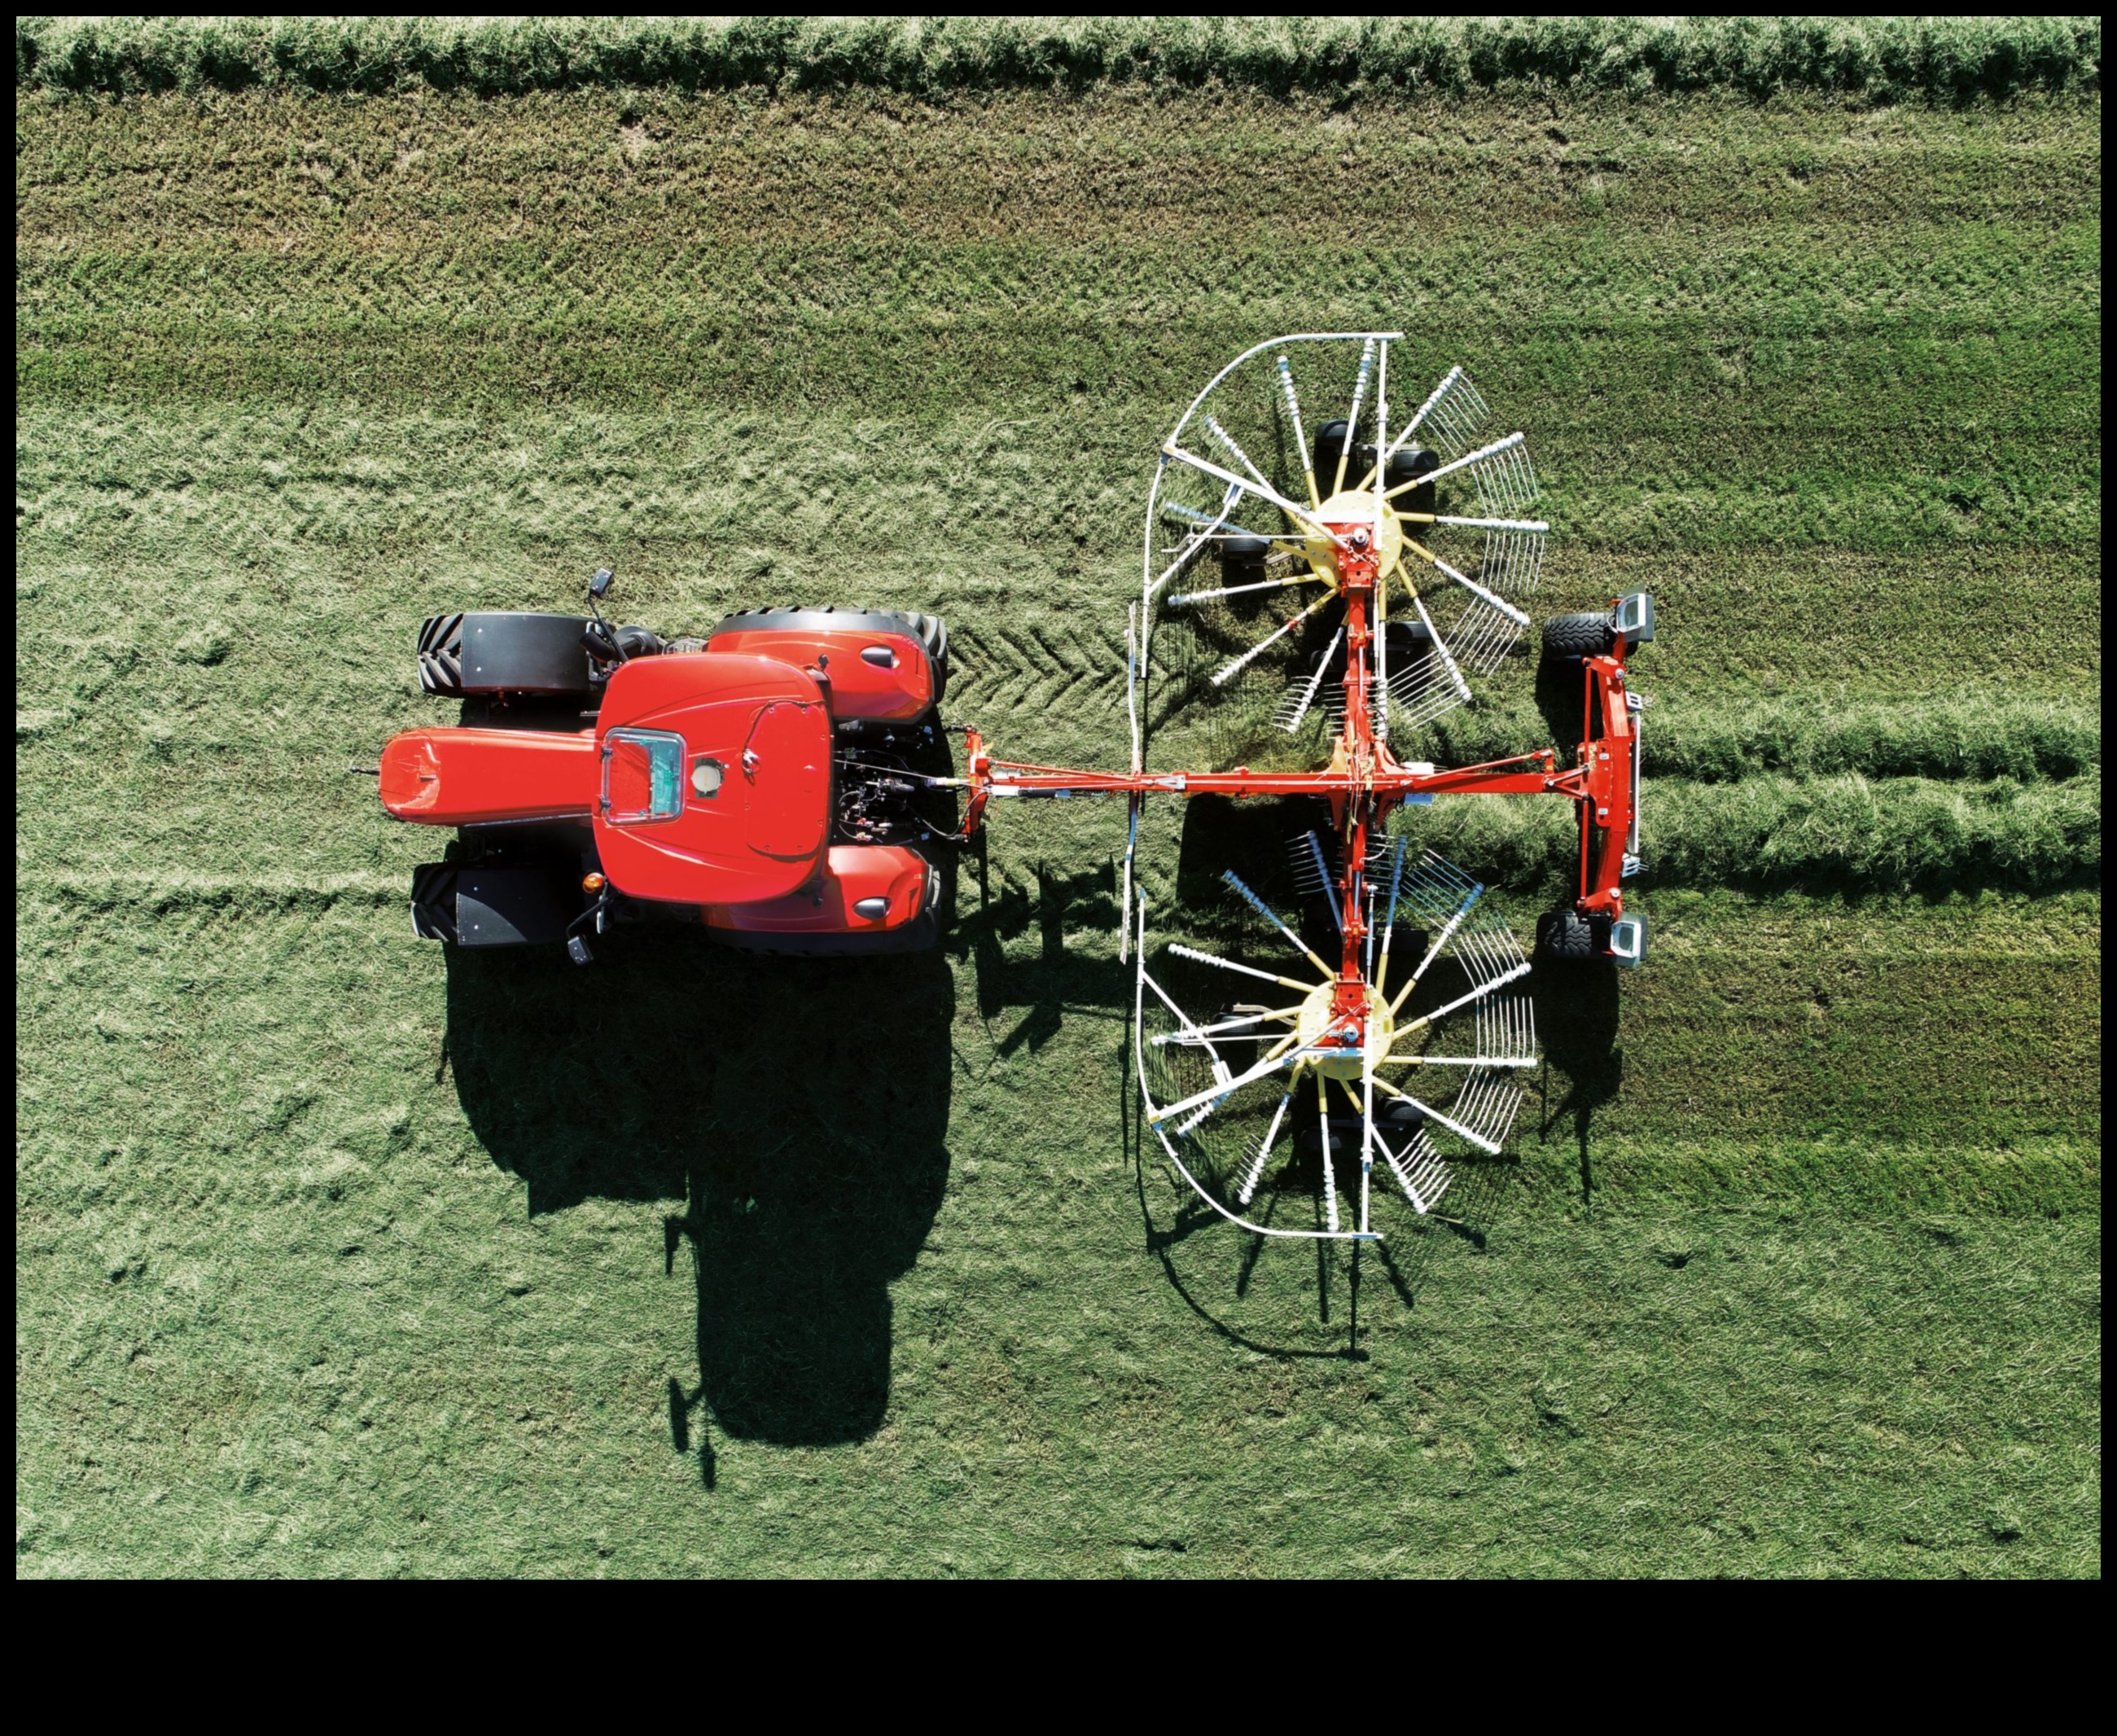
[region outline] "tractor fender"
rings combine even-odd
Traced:
[[[909,847],[891,845],[842,845],[831,847],[819,875],[796,892],[783,898],[736,904],[707,904],[702,912],[705,925],[722,937],[750,936],[769,944],[769,937],[879,935],[906,929],[929,910],[938,877],[923,857]]]
[[[774,658],[827,678],[834,721],[913,722],[927,713],[940,698],[941,676],[933,656],[909,616],[890,612],[818,608],[748,610],[725,617],[709,635],[708,647],[713,654],[736,653]]]

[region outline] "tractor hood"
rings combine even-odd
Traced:
[[[738,903],[786,896],[811,879],[828,842],[831,810],[832,733],[829,710],[821,686],[804,671],[769,658],[696,653],[637,658],[611,675],[597,720],[598,787],[593,825],[602,867],[618,891],[638,898],[692,903]]]

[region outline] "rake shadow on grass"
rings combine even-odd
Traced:
[[[1595,1111],[1617,1097],[1622,1083],[1623,1055],[1617,1042],[1621,1001],[1617,966],[1601,961],[1558,962],[1539,958],[1530,982],[1545,1063],[1538,1075],[1542,1101],[1537,1103],[1537,1137],[1546,1139],[1570,1117],[1577,1147],[1582,1203],[1592,1204],[1594,1185],[1591,1133]],[[1564,1089],[1554,1092],[1553,1071],[1564,1076]]]
[[[667,1220],[666,1262],[689,1240],[698,1288],[699,1395],[671,1400],[672,1429],[684,1445],[683,1410],[701,1399],[726,1435],[786,1444],[827,1444],[865,1439],[883,1422],[890,1392],[892,1314],[888,1284],[911,1266],[929,1230],[947,1184],[952,977],[936,953],[855,960],[754,958],[726,951],[688,927],[655,926],[609,936],[588,969],[550,952],[449,952],[448,1033],[459,1093],[473,1128],[497,1164],[527,1181],[532,1214],[561,1210],[589,1198],[684,1198],[685,1212]]]

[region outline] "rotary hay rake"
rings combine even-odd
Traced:
[[[1492,434],[1487,403],[1460,367],[1450,370],[1400,427],[1391,422],[1390,355],[1400,332],[1289,335],[1248,349],[1206,385],[1164,443],[1146,515],[1142,600],[1132,612],[1128,692],[1132,764],[1123,775],[996,761],[970,732],[966,836],[992,798],[1125,794],[1131,803],[1124,871],[1125,951],[1136,953],[1134,1031],[1146,1124],[1176,1170],[1215,1212],[1258,1235],[1330,1240],[1379,1240],[1372,1203],[1377,1161],[1416,1214],[1431,1213],[1455,1181],[1457,1154],[1500,1155],[1524,1100],[1519,1078],[1538,1062],[1528,955],[1484,884],[1387,827],[1395,810],[1455,794],[1552,794],[1575,801],[1580,814],[1581,891],[1541,926],[1539,947],[1551,958],[1643,958],[1644,921],[1624,914],[1621,881],[1638,870],[1639,696],[1626,690],[1626,654],[1653,635],[1652,605],[1643,593],[1617,600],[1607,615],[1557,616],[1545,629],[1546,650],[1577,659],[1584,682],[1584,733],[1575,764],[1562,771],[1550,749],[1453,771],[1393,755],[1390,732],[1417,731],[1473,699],[1472,679],[1493,674],[1532,624],[1518,600],[1534,593],[1549,524],[1529,515],[1538,493],[1522,433]],[[1329,819],[1289,841],[1303,912],[1290,921],[1231,868],[1220,875],[1246,925],[1231,935],[1151,934],[1145,891],[1135,891],[1142,799],[1158,794],[1307,799]],[[1147,764],[1146,704],[1157,627],[1174,616],[1203,618],[1223,635],[1240,626],[1241,604],[1280,596],[1299,605],[1179,695],[1211,696],[1247,677],[1280,682],[1272,722],[1292,735],[1319,710],[1329,722],[1326,764],[1308,772],[1155,770]],[[1346,414],[1308,430],[1300,382],[1344,376]],[[1318,1198],[1314,1228],[1270,1222],[1278,1194],[1308,1175]]]

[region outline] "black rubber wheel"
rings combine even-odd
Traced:
[[[927,651],[932,672],[934,705],[938,708],[945,694],[948,675],[948,629],[943,618],[914,612],[905,616]]]
[[[616,628],[616,636],[618,645],[628,658],[651,657],[662,654],[665,649],[662,640],[650,630],[642,625],[629,624]]]
[[[417,670],[421,689],[428,694],[446,698],[461,698],[461,665],[463,615],[460,612],[425,619],[417,639]]]
[[[1548,617],[1543,630],[1544,649],[1551,654],[1566,657],[1582,657],[1607,653],[1614,644],[1614,630],[1607,613],[1567,613]]]
[[[1575,910],[1563,909],[1547,913],[1538,923],[1538,951],[1542,958],[1558,961],[1584,961],[1594,958],[1596,952],[1596,940],[1594,926]]]
[[[430,616],[421,626],[417,651],[419,683],[425,692],[446,698],[500,694],[583,697],[592,692],[592,668],[581,635],[592,623],[584,618],[526,612],[475,612]]]

